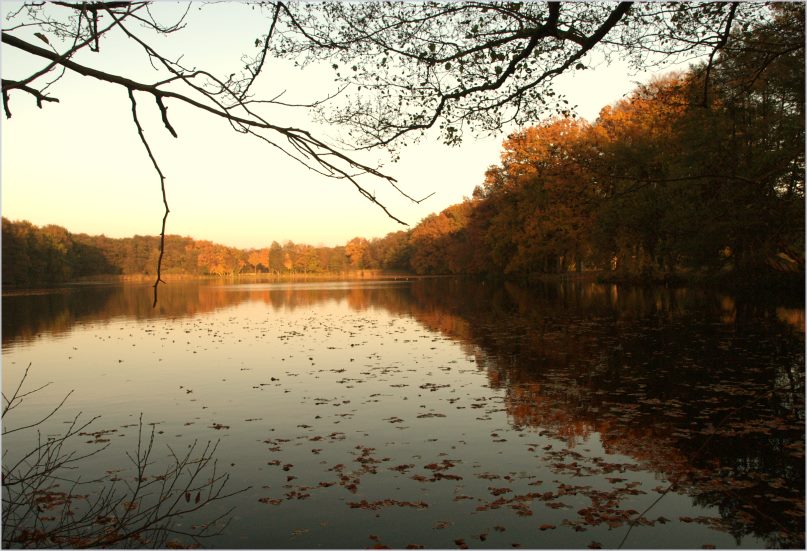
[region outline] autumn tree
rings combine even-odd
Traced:
[[[388,269],[408,269],[411,252],[410,239],[409,233],[405,231],[397,231],[388,234],[382,238],[376,241],[377,254],[380,261],[381,266]]]
[[[573,266],[578,272],[582,268],[584,252],[589,248],[588,239],[591,230],[593,203],[596,190],[589,167],[594,152],[590,140],[591,129],[587,123],[566,119],[559,119],[509,135],[504,143],[503,166],[508,182],[509,193],[517,197],[511,213],[515,225],[507,237],[492,235],[493,239],[511,239],[513,253],[505,267],[506,271],[564,271]]]
[[[345,255],[349,258],[350,266],[354,269],[361,269],[369,267],[369,244],[366,238],[359,237],[355,237],[348,242],[345,247]]]
[[[611,200],[603,207],[601,228],[628,270],[670,271],[676,266],[738,269],[746,273],[763,271],[772,257],[790,250],[788,258],[796,260],[804,255],[794,252],[803,248],[804,114],[804,5],[784,4],[773,7],[773,19],[734,31],[738,38],[732,44],[758,44],[757,49],[727,46],[715,60],[714,68],[701,64],[685,74],[641,86],[631,97],[602,112],[597,125],[609,165],[604,168]]]
[[[293,272],[295,267],[295,261],[296,255],[295,244],[289,239],[282,247],[283,260],[282,263],[283,269],[287,272]]]
[[[293,263],[295,272],[308,273],[315,273],[320,272],[323,270],[317,250],[313,246],[304,244],[297,244],[294,249],[294,259]]]
[[[721,206],[730,236],[727,246],[731,249],[730,261],[747,271],[761,269],[771,255],[787,250],[790,255],[803,258],[804,240],[804,158],[805,146],[804,127],[805,9],[803,3],[783,3],[772,5],[773,19],[749,28],[735,29],[737,38],[758,47],[745,49],[727,47],[715,69],[709,118],[704,116],[704,124],[716,119],[725,127],[718,141],[712,141],[708,150],[713,152],[708,162],[703,158],[698,166],[701,174],[716,173],[721,178],[712,178],[712,184],[731,189],[732,204]],[[691,127],[688,136],[703,143],[704,137]]]
[[[248,256],[248,263],[253,266],[254,273],[258,274],[259,268],[263,271],[268,271],[270,264],[270,248],[263,248],[251,251]]]
[[[231,275],[239,273],[246,264],[245,253],[232,247],[228,247],[207,241],[199,241],[194,245],[198,251],[197,262],[198,266],[204,269],[206,273],[222,276],[227,275]]]
[[[2,222],[2,278],[5,283],[15,284],[36,282],[36,270],[32,262],[32,255],[38,256],[35,239],[32,235],[32,225],[28,222],[15,224],[3,217]]]
[[[283,263],[284,259],[283,254],[283,248],[277,241],[273,241],[269,248],[269,262],[267,265],[272,272],[279,273],[284,269]]]
[[[675,212],[680,208],[690,212],[697,210],[699,205],[683,198],[681,194],[691,198],[687,192],[693,182],[667,181],[679,177],[686,168],[685,150],[692,151],[679,132],[682,121],[690,112],[691,75],[685,76],[673,74],[639,87],[625,99],[603,109],[596,123],[593,138],[603,155],[595,162],[594,168],[600,176],[602,203],[599,216],[603,231],[598,234],[606,240],[598,243],[598,248],[610,250],[615,268],[633,273],[651,272],[670,267],[676,260],[673,244],[681,235],[675,235],[682,227],[675,222]]]
[[[412,231],[411,238],[412,252],[410,262],[412,269],[419,274],[437,274],[460,273],[465,271],[463,264],[458,258],[462,242],[459,238],[461,232],[468,224],[469,205],[465,203],[460,203],[447,208],[437,215],[431,215],[427,217]]]
[[[325,264],[327,271],[331,273],[338,273],[346,271],[348,268],[348,257],[346,253],[346,246],[336,246],[331,248],[325,249],[327,260]]]

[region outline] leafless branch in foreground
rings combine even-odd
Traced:
[[[2,471],[2,548],[111,547],[130,548],[187,546],[169,538],[183,536],[193,542],[220,534],[229,522],[232,507],[205,523],[187,529],[178,527],[177,520],[245,490],[229,491],[226,487],[230,475],[218,471],[214,456],[219,442],[202,445],[195,441],[181,454],[168,447],[170,454],[164,469],[156,468],[154,425],[146,435],[141,414],[136,451],[127,454],[130,470],[114,469],[115,475],[106,474],[85,480],[75,474],[82,461],[105,450],[109,444],[84,452],[73,449],[80,436],[93,435],[88,429],[97,417],[82,422],[78,413],[60,435],[43,437],[38,430],[41,424],[60,409],[66,398],[44,419],[35,424],[17,428],[8,428],[10,413],[29,395],[42,389],[22,390],[30,370],[26,369],[14,394],[6,400],[3,411],[3,437],[24,429],[37,432],[30,435],[30,448],[22,454],[16,453],[10,462],[5,449]],[[26,433],[15,434],[16,441]]]

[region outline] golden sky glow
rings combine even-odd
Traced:
[[[262,247],[274,240],[330,245],[343,244],[353,236],[376,237],[404,228],[358,194],[349,183],[331,180],[312,173],[259,141],[235,133],[225,122],[205,117],[171,101],[167,106],[179,139],[172,138],[162,125],[151,97],[142,97],[138,112],[148,138],[165,175],[170,213],[166,232],[242,247]],[[59,224],[72,231],[116,237],[159,234],[162,209],[159,181],[135,131],[126,89],[69,73],[49,91],[61,100],[38,110],[32,98],[19,94],[12,96],[12,118],[2,122],[2,214],[9,219],[27,219],[36,225]],[[417,206],[380,181],[363,182],[396,216],[413,225],[426,216],[458,202],[483,180],[486,167],[499,162],[500,144],[510,129],[502,130],[501,135],[474,140],[468,138],[460,148],[448,148],[428,138],[403,150],[399,163],[386,163],[385,170],[412,197],[434,196]],[[162,49],[184,55],[184,63],[221,71],[240,66],[239,57],[250,51],[267,24],[266,18],[243,4],[223,3],[190,10],[188,28],[159,42]],[[625,65],[618,64],[563,76],[559,88],[584,118],[594,119],[600,108],[618,99],[647,77],[630,76]],[[311,101],[334,90],[330,77],[315,70],[297,70],[284,63],[273,63],[264,75],[256,94],[272,96],[285,90],[287,101]],[[154,81],[150,64],[125,38],[111,37],[101,44],[101,55],[83,51],[78,61],[109,71],[124,71]],[[6,47],[2,49],[3,78],[16,78],[38,68],[27,55]],[[311,122],[305,110],[279,113],[280,121],[337,138],[339,129],[325,129]],[[360,156],[370,164],[386,161],[382,153]],[[18,3],[3,2],[4,17]],[[163,4],[157,9],[175,13],[174,4]],[[25,40],[34,30],[14,31]]]

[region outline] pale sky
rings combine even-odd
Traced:
[[[197,113],[168,100],[169,117],[180,138],[174,140],[163,127],[151,97],[139,95],[138,115],[166,179],[170,215],[166,232],[243,248],[261,247],[288,240],[315,245],[342,245],[354,236],[373,238],[404,228],[356,192],[352,185],[314,174],[257,140],[234,133],[226,123]],[[71,231],[119,237],[159,234],[163,210],[159,181],[135,130],[126,89],[69,73],[50,90],[60,101],[38,109],[32,97],[17,92],[11,95],[12,118],[2,120],[2,215],[13,220],[25,219],[37,225],[58,224]],[[460,201],[483,181],[485,168],[500,161],[500,145],[510,128],[498,136],[474,140],[468,137],[460,147],[448,147],[428,138],[402,151],[400,162],[385,165],[385,171],[397,179],[400,187],[413,197],[436,195],[416,206],[380,181],[363,181],[394,214],[413,226],[426,216]],[[268,21],[249,6],[222,3],[191,9],[187,28],[161,43],[166,50],[184,54],[185,65],[213,68],[220,74],[229,74],[245,52],[251,52]],[[623,63],[562,76],[558,88],[583,117],[594,121],[600,109],[633,90],[636,81],[646,81],[650,74],[632,75]],[[294,69],[280,62],[267,67],[259,91],[270,97],[286,89],[287,101],[311,101],[329,92],[331,83],[316,71]],[[148,62],[121,37],[101,42],[101,54],[86,53],[76,60],[105,70],[133,73],[147,81],[156,80]],[[15,78],[29,74],[42,63],[31,64],[29,56],[4,46],[1,53],[3,78]],[[317,129],[302,111],[287,116],[297,127]],[[14,31],[19,37],[37,44],[32,28]],[[384,159],[379,153],[363,156],[370,164]],[[4,14],[19,4],[5,1],[1,3]]]

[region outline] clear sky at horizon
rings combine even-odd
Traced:
[[[372,238],[405,228],[357,193],[350,183],[328,179],[315,174],[257,140],[234,132],[225,122],[201,115],[175,102],[168,102],[169,116],[180,137],[174,140],[161,124],[153,99],[141,94],[137,109],[153,150],[165,174],[170,209],[167,232],[244,248],[263,247],[275,240],[334,246],[357,236]],[[134,128],[126,89],[69,73],[49,91],[61,100],[38,109],[32,97],[19,93],[11,94],[12,117],[2,122],[2,215],[13,220],[25,219],[37,225],[58,224],[71,231],[119,237],[158,234],[163,212],[159,181]],[[384,171],[397,179],[401,188],[415,198],[435,194],[421,204],[413,204],[381,181],[362,181],[397,216],[413,226],[426,216],[460,201],[483,181],[485,168],[499,162],[500,144],[510,129],[504,129],[498,136],[468,139],[459,147],[447,147],[428,137],[402,150],[400,162],[385,163]],[[267,26],[267,19],[246,5],[221,3],[190,11],[187,29],[160,42],[167,51],[184,54],[186,63],[228,74]],[[583,117],[593,121],[602,107],[617,100],[651,75],[632,75],[623,62],[562,76],[557,87]],[[298,70],[286,63],[272,62],[261,82],[260,94],[272,96],[285,90],[288,101],[311,101],[328,93],[332,84],[315,70]],[[76,60],[104,70],[133,72],[149,82],[156,78],[146,59],[123,38],[111,38],[101,43],[101,54],[84,53]],[[4,79],[31,73],[30,57],[4,45],[1,54]],[[335,129],[322,128],[309,120],[305,112],[293,113],[282,122],[334,136]],[[359,155],[371,165],[386,160],[380,152]],[[20,29],[15,34],[34,43],[33,29]],[[4,16],[18,3],[2,2]]]

